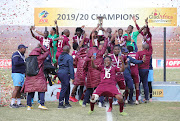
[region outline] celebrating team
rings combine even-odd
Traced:
[[[148,24],[148,19],[145,20],[145,24],[141,29],[138,25],[134,16],[132,21],[134,21],[138,31],[133,32],[133,26],[131,25],[128,26],[127,30],[125,30],[126,34],[123,35],[123,28],[116,30],[113,35],[111,28],[107,28],[106,30],[98,25],[92,31],[88,39],[84,26],[76,28],[75,33],[73,40],[72,46],[74,50],[71,57],[69,54],[70,50],[69,38],[70,32],[67,28],[59,36],[57,22],[55,20],[56,28],[53,27],[50,32],[46,31],[42,33],[35,29],[35,27],[31,27],[30,30],[33,37],[39,41],[41,45],[47,47],[45,48],[40,46],[46,55],[43,57],[48,56],[47,51],[49,51],[50,56],[52,60],[54,67],[58,68],[57,72],[53,79],[51,82],[52,84],[57,76],[61,82],[61,90],[59,98],[59,104],[58,108],[67,108],[71,107],[69,100],[75,102],[79,101],[79,103],[82,107],[86,107],[87,103],[90,103],[90,109],[89,114],[92,114],[94,110],[94,105],[99,99],[99,107],[104,106],[104,101],[107,99],[109,102],[109,108],[108,112],[112,111],[112,103],[118,103],[120,107],[119,110],[121,115],[127,115],[127,113],[123,112],[124,107],[124,103],[134,104],[138,105],[141,99],[140,90],[140,83],[143,83],[144,93],[145,97],[143,101],[147,103],[152,100],[152,88],[151,84],[153,72],[149,70],[152,69],[152,36],[149,29]],[[137,43],[137,37],[140,33],[143,37],[142,42],[142,50],[138,52]],[[44,93],[40,92],[42,93],[39,93],[41,109],[47,109],[44,105]],[[30,99],[33,98],[32,91],[26,91],[30,96],[27,104],[28,106],[28,110],[32,110],[31,106]],[[74,85],[74,86],[70,95],[70,77]],[[136,95],[135,102],[133,99],[134,84],[135,85]],[[77,91],[79,100],[75,99],[76,93]],[[42,36],[35,36],[34,32],[35,32]],[[74,75],[74,68],[78,68],[77,69]],[[28,80],[26,78],[25,85]],[[150,100],[149,97],[149,90],[150,92]],[[45,92],[47,89],[42,91]],[[38,90],[34,90],[33,93],[36,91]]]

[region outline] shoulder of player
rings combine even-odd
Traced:
[[[16,53],[15,51],[12,55],[12,58],[16,57],[20,57],[19,53],[18,52],[17,50]]]
[[[73,57],[72,56],[68,54],[68,58],[71,60],[73,60]]]

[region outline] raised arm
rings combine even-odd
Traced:
[[[84,41],[86,38],[86,34],[84,32],[83,37],[83,39],[81,41],[79,45],[79,48],[81,48],[84,43]]]
[[[115,30],[115,32],[111,38],[111,42],[113,42],[115,39],[115,46],[116,44],[116,36],[117,30]]]
[[[118,42],[118,40],[119,39],[115,38],[115,45],[116,45],[120,44]]]
[[[32,29],[32,28],[31,26],[30,30],[32,37],[34,37],[36,40],[36,37],[33,32]]]
[[[146,38],[144,38],[147,44],[149,44],[149,53],[152,54],[153,48],[152,50],[152,45],[151,41],[146,41]]]
[[[44,36],[44,33],[41,32],[35,29],[35,26],[30,27],[33,29],[31,30],[33,30],[37,33],[42,36]]]
[[[148,24],[148,18],[146,18],[145,21],[146,26],[148,35],[150,37],[152,37],[152,33],[151,35],[150,30]]]
[[[133,15],[133,20],[135,24],[138,31],[140,30],[140,28],[137,23],[136,21],[136,17],[134,16]],[[143,32],[138,32],[141,33],[142,37],[143,36]]]
[[[108,34],[102,27],[103,32],[104,30],[105,36],[105,41],[103,47],[100,51],[100,55],[102,55],[102,57],[105,52],[107,48],[108,41],[107,37],[108,39]]]
[[[92,40],[89,41],[92,41],[92,45],[95,46],[94,38],[95,34],[94,31],[91,35]]]
[[[126,39],[127,41],[131,41],[131,37],[128,30],[125,30],[125,31],[128,35]]]
[[[91,59],[91,66],[96,69],[97,69],[97,65],[94,64],[94,62],[95,56],[92,56]]]
[[[56,35],[59,35],[58,27],[57,22],[57,20],[53,21],[55,22],[56,28]]]

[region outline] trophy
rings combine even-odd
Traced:
[[[97,16],[97,18],[99,22],[99,28],[103,27],[102,26],[104,17],[102,16]],[[98,33],[99,37],[100,36],[104,35],[102,30],[99,30]]]

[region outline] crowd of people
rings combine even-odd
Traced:
[[[54,81],[58,77],[61,83],[61,88],[58,108],[68,108],[72,107],[68,100],[75,102],[79,101],[79,103],[82,107],[86,107],[87,103],[90,103],[90,109],[89,114],[93,113],[94,109],[94,104],[98,103],[99,107],[103,107],[105,101],[109,101],[109,108],[108,112],[112,112],[112,104],[119,104],[120,108],[119,109],[121,115],[127,115],[127,113],[123,112],[124,107],[124,103],[133,105],[134,104],[138,105],[141,101],[141,91],[140,84],[142,83],[144,90],[144,97],[143,102],[147,103],[152,100],[152,86],[151,82],[153,81],[152,52],[152,36],[148,24],[148,19],[145,19],[145,25],[140,28],[137,23],[135,17],[132,18],[138,31],[133,31],[133,26],[129,24],[127,30],[119,29],[112,34],[112,28],[103,29],[99,23],[96,28],[93,29],[89,37],[87,36],[84,26],[76,28],[72,45],[73,50],[72,56],[69,55],[71,47],[69,40],[70,31],[66,28],[60,35],[58,28],[57,21],[55,20],[56,27],[52,27],[51,31],[42,33],[33,26],[30,29],[32,36],[41,43],[32,51],[26,60],[24,54],[27,47],[24,45],[19,45],[17,52],[13,53],[12,58],[12,77],[15,88],[12,95],[12,100],[10,106],[12,108],[25,107],[21,103],[20,96],[21,92],[27,93],[27,110],[32,110],[32,101],[34,97],[34,93],[38,91],[39,109],[49,109],[44,105],[45,99],[45,93],[47,90],[47,80],[50,86],[54,85]],[[137,37],[140,33],[143,37],[142,42],[142,50],[139,52],[137,45]],[[70,95],[70,78],[74,86]],[[136,97],[134,101],[133,98],[134,86]],[[34,35],[36,31],[39,36]],[[55,75],[52,79],[51,75]],[[15,103],[17,97],[17,105]],[[73,70],[77,67],[76,71]]]

